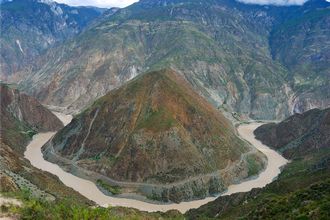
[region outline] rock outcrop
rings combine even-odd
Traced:
[[[45,52],[45,50],[59,43],[69,39],[81,32],[84,28],[100,15],[105,10],[91,7],[74,7],[63,4],[59,4],[51,0],[47,1],[41,0],[14,0],[10,1],[2,1],[0,6],[1,10],[0,20],[1,26],[0,47],[1,45],[0,58],[0,80],[12,80],[19,79],[15,74],[24,67],[31,65],[36,65],[37,57]]]

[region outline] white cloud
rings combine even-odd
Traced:
[[[92,6],[108,8],[113,7],[125,7],[134,3],[135,2],[139,1],[137,0],[55,0],[56,2],[61,3],[62,3],[73,6]]]
[[[55,0],[56,2],[63,3],[74,6],[93,6],[109,8],[112,7],[125,7],[139,1],[140,0]],[[304,3],[308,1],[309,0],[236,0],[243,3],[251,4],[270,5],[303,5]],[[330,2],[330,0],[325,0],[329,2]]]
[[[286,5],[302,5],[309,0],[237,0],[240,2],[250,4],[268,5]]]

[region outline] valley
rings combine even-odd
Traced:
[[[254,175],[265,167],[265,156],[254,149],[247,143],[238,138],[234,127],[223,115],[196,93],[182,77],[171,69],[164,69],[145,73],[128,82],[120,88],[111,92],[97,100],[74,118],[70,124],[56,134],[42,149],[46,159],[61,166],[75,174],[85,176],[95,182],[106,184],[112,187],[120,187],[123,194],[138,194],[158,201],[178,203],[195,199],[200,199],[220,193],[229,185]]]
[[[90,200],[91,200],[103,207],[112,206],[120,206],[124,207],[135,208],[142,211],[153,212],[159,211],[164,212],[171,210],[177,210],[183,213],[191,209],[199,207],[209,202],[213,201],[218,197],[210,197],[205,199],[186,202],[182,202],[178,204],[153,204],[152,201],[146,202],[140,201],[133,199],[128,199],[105,195],[96,187],[95,183],[73,175],[63,170],[57,165],[46,161],[43,157],[41,149],[44,144],[53,137],[55,133],[40,133],[35,136],[33,140],[28,146],[24,154],[26,159],[30,161],[33,166],[40,169],[51,173],[59,177],[62,182],[67,186],[72,188]],[[238,129],[240,136],[251,143],[259,150],[267,156],[268,160],[266,169],[257,176],[250,180],[244,180],[240,183],[229,186],[225,193],[219,196],[230,195],[239,192],[247,192],[254,188],[258,188],[263,187],[273,181],[280,172],[281,168],[288,162],[275,151],[262,144],[254,138],[253,131],[261,124],[255,123],[251,123],[247,125],[241,125]],[[65,125],[69,123],[71,117],[60,113],[53,113],[60,118]]]
[[[140,0],[119,9],[117,4],[132,0],[115,1],[79,0],[0,0],[0,219],[50,220],[83,219],[116,220],[207,220],[211,219],[232,220],[330,220],[330,0]],[[101,8],[106,1],[109,8]]]

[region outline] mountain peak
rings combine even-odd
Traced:
[[[192,192],[192,188],[196,187],[202,191],[202,197],[209,194],[222,191],[224,187],[235,179],[245,178],[249,171],[245,160],[241,163],[242,154],[249,152],[250,148],[235,135],[235,131],[230,122],[208,103],[192,90],[180,75],[169,69],[145,73],[99,99],[91,106],[79,115],[66,127],[57,134],[49,144],[44,147],[48,159],[55,160],[50,149],[55,149],[57,154],[76,163],[80,166],[112,179],[112,184],[118,181],[136,184],[135,190],[144,195],[150,196],[151,191],[159,193],[159,198],[166,201],[170,200],[176,202],[201,196]],[[256,162],[258,169],[263,166],[262,157],[254,152],[250,152]],[[240,170],[222,176],[221,171],[229,165]],[[176,187],[174,191],[168,192],[167,184],[172,184]],[[153,184],[152,188],[146,192],[143,187],[151,188],[145,184]],[[180,188],[188,194],[179,194]],[[218,183],[214,189],[214,181]],[[122,187],[126,186],[118,183]],[[99,158],[95,160],[90,158]]]

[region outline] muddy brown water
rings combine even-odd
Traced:
[[[49,162],[44,159],[41,150],[42,146],[51,138],[54,136],[55,132],[49,132],[47,133],[40,133],[34,136],[32,141],[29,144],[24,155],[31,163],[35,167],[53,174],[59,177],[59,178],[66,186],[70,187],[94,202],[103,207],[114,206],[120,206],[134,208],[144,211],[153,212],[159,211],[164,212],[175,209],[183,213],[193,208],[197,208],[209,202],[214,201],[217,197],[208,197],[201,200],[197,200],[175,204],[153,204],[146,202],[137,200],[107,196],[101,192],[93,182],[73,175],[63,170],[57,165]],[[234,185],[230,185],[227,191],[219,196],[228,195],[238,192],[245,192],[249,191],[253,188],[260,188],[265,186],[276,178],[281,171],[280,168],[286,164],[287,160],[283,158],[280,154],[264,145],[259,141],[255,139],[253,132],[261,123],[252,123],[250,124],[239,126],[238,131],[241,137],[250,142],[256,148],[267,156],[268,160],[266,169],[262,172],[254,179],[248,180]],[[71,116],[66,115],[59,113],[55,113],[60,120],[66,125],[72,120]]]

